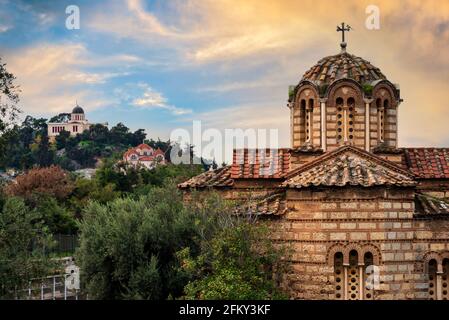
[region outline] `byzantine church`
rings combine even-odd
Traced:
[[[379,299],[419,299],[448,300],[449,292],[449,148],[403,148],[398,145],[398,108],[402,107],[400,87],[389,80],[381,70],[366,60],[349,53],[343,38],[340,53],[322,58],[303,75],[298,84],[290,90],[288,105],[290,110],[291,148],[268,150],[234,149],[232,165],[205,172],[179,185],[186,199],[190,199],[193,191],[217,190],[226,199],[237,200],[242,204],[236,212],[255,215],[274,226],[273,240],[292,247],[291,270],[284,276],[283,285],[290,293],[292,299],[368,300]]]

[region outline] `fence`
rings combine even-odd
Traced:
[[[79,290],[69,288],[67,285],[67,277],[70,276],[66,274],[64,275],[59,275],[49,276],[44,278],[34,279],[29,282],[28,288],[21,292],[26,296],[22,298],[32,300],[73,300],[86,299],[85,295],[81,295]]]
[[[56,240],[56,244],[54,248],[52,248],[52,252],[57,253],[74,253],[78,245],[78,237],[77,235],[73,235],[55,234],[54,237],[55,242]]]
[[[44,277],[31,279],[28,283],[27,287],[19,291],[16,295],[17,299],[40,300],[82,300],[87,299],[87,295],[83,294],[80,290],[79,268],[74,263],[73,257],[67,257],[59,259],[63,266],[63,272],[56,274]]]

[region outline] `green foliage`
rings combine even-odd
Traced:
[[[45,253],[52,245],[52,241],[48,229],[42,222],[42,217],[38,211],[30,211],[22,200],[17,198],[9,198],[4,205],[0,217],[0,298],[13,298],[16,296],[20,297],[24,292],[16,291],[17,288],[25,288],[31,278],[47,275],[55,267],[55,263],[51,261]]]
[[[323,84],[319,86],[319,94],[322,98],[325,95],[329,86],[328,84]]]
[[[295,97],[296,91],[296,87],[295,85],[291,85],[288,87],[288,91],[289,101],[293,101]]]
[[[127,166],[123,163],[117,164],[110,160],[106,160],[100,169],[96,173],[96,178],[101,186],[103,187],[109,184],[114,186],[114,190],[126,193],[134,193],[137,195],[144,195],[154,186],[163,186],[167,181],[171,181],[175,183],[179,183],[201,173],[202,169],[202,165],[176,165],[170,164],[159,166],[151,170],[144,168],[136,168],[131,166]]]
[[[365,84],[364,86],[363,84],[363,90],[365,94],[365,95],[370,96],[372,95],[373,89],[374,87],[373,86],[369,84]]]
[[[118,198],[121,196],[121,192],[115,191],[115,184],[106,184],[104,187],[100,185],[97,179],[90,180],[82,178],[78,178],[75,183],[75,187],[69,200],[69,206],[72,211],[76,216],[80,217],[82,211],[89,201],[93,200],[101,204],[105,204]]]
[[[5,131],[0,140],[4,151],[0,156],[0,168],[16,168],[24,170],[36,166],[48,166],[55,163],[67,170],[76,170],[82,168],[95,167],[99,158],[106,158],[121,154],[130,147],[142,143],[146,136],[142,128],[131,133],[128,128],[121,123],[109,130],[105,125],[95,124],[85,131],[75,136],[70,136],[69,132],[63,131],[56,137],[54,145],[49,143],[46,119],[36,119],[28,115],[21,125],[17,125]],[[61,114],[51,120],[67,121],[67,114]]]
[[[56,146],[57,150],[60,150],[66,147],[67,141],[70,137],[70,132],[64,130],[59,133],[59,135],[55,137]]]
[[[55,198],[48,196],[43,196],[45,197],[40,197],[39,201],[36,201],[37,205],[35,209],[39,214],[41,216],[44,223],[52,234],[72,234],[76,233],[77,227],[75,217],[64,207],[57,202]]]
[[[187,282],[186,276],[177,266],[176,252],[185,247],[190,247],[194,245],[195,225],[193,216],[184,211],[180,195],[174,186],[160,188],[154,188],[148,195],[137,200],[125,199],[118,199],[105,205],[94,202],[88,205],[84,213],[84,218],[80,225],[81,234],[80,239],[80,246],[77,252],[77,260],[82,271],[83,281],[90,296],[95,299],[165,299],[171,296],[175,297],[181,295],[184,286]]]
[[[211,240],[203,244],[201,254],[195,258],[191,258],[189,250],[185,249],[179,253],[179,257],[183,262],[183,269],[195,275],[195,279],[185,287],[186,299],[245,300],[286,299],[287,295],[278,287],[283,273],[288,270],[288,264],[281,259],[287,252],[285,248],[275,246],[269,237],[270,231],[265,225],[244,222],[239,225],[224,229],[214,235]]]
[[[193,194],[193,200],[185,205],[178,190],[173,184],[152,188],[147,195],[135,200],[128,198],[115,200],[104,205],[94,202],[88,204],[83,214],[83,219],[80,223],[80,246],[77,251],[76,256],[82,271],[82,280],[90,296],[95,299],[168,299],[172,298],[203,299],[277,299],[286,297],[278,287],[279,274],[287,269],[280,258],[286,251],[276,247],[269,239],[268,228],[253,224],[244,219],[231,216],[233,204],[225,202],[215,193],[206,195]]]
[[[0,102],[1,100],[0,109],[0,134],[4,132],[8,127],[15,119],[20,111],[17,106],[19,100],[19,96],[18,94],[20,90],[18,86],[14,82],[16,79],[14,75],[6,70],[6,64],[2,63],[1,58],[0,59]],[[2,146],[1,139],[0,140],[0,147]]]

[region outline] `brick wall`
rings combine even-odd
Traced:
[[[291,210],[282,220],[273,223],[279,227],[275,237],[292,246],[293,273],[287,276],[288,285],[292,292],[292,297],[299,299],[335,299],[335,282],[333,266],[333,256],[328,252],[337,245],[356,248],[363,251],[363,246],[374,245],[380,252],[380,287],[374,293],[374,299],[422,299],[427,297],[427,280],[424,270],[423,256],[431,250],[449,250],[448,244],[449,236],[449,222],[445,221],[433,225],[428,221],[417,221],[413,219],[414,205],[414,190],[375,188],[363,190],[348,188],[324,190],[287,191],[288,206]]]

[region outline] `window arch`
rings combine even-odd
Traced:
[[[344,277],[343,257],[343,253],[341,252],[337,252],[334,256],[334,266],[335,288],[335,299],[339,300],[343,300],[345,296],[344,295],[344,288],[345,286],[344,281],[345,275]]]
[[[337,143],[342,144],[348,142],[352,142],[354,139],[354,130],[355,108],[356,102],[354,97],[351,96],[345,100],[341,97],[339,97],[335,100],[337,112],[337,124],[336,129]]]
[[[435,259],[431,259],[428,263],[428,289],[429,299],[432,300],[437,300],[437,267],[438,263]]]
[[[382,99],[378,98],[377,100],[376,98],[377,115],[377,119],[378,129],[377,128],[378,134],[378,142],[380,143],[384,141],[384,133],[385,113],[385,105],[388,105],[388,99],[386,100],[382,103]]]
[[[343,98],[339,97],[336,99],[337,117],[337,143],[339,143],[343,142],[344,138],[344,110],[343,112],[344,106],[344,102]]]
[[[312,134],[313,128],[313,115],[314,99],[309,99],[308,104],[308,106],[306,118],[306,141],[311,141]]]
[[[433,300],[449,300],[449,252],[444,252],[440,253],[432,251],[426,254],[424,258],[426,271],[428,282],[428,299]]]
[[[378,266],[375,266],[376,260],[375,254],[376,254],[365,248],[361,248],[356,245],[348,245],[343,248],[341,247],[334,247],[330,250],[330,254],[335,253],[330,258],[333,257],[335,299],[340,300],[374,300],[374,287],[376,283],[371,283],[376,280],[372,275],[373,273],[378,271]]]
[[[353,141],[354,137],[354,123],[355,103],[355,99],[352,97],[351,97],[347,99],[348,116],[346,130],[347,128],[347,136],[349,141]]]
[[[374,294],[374,284],[376,283],[371,283],[377,280],[370,276],[377,270],[375,270],[376,266],[374,266],[374,257],[372,253],[367,251],[364,255],[364,271],[363,275],[364,277],[363,281],[364,285],[364,297],[362,297],[366,300],[373,300]]]
[[[306,127],[307,129],[306,122],[306,118],[307,114],[306,107],[306,101],[305,99],[301,99],[300,106],[300,125],[301,135],[300,140],[301,144],[305,142],[306,140]]]
[[[356,300],[360,299],[360,280],[359,275],[358,256],[358,252],[355,250],[351,250],[349,254],[349,264],[347,282],[348,285],[347,296],[349,300]]]
[[[442,264],[443,273],[442,276],[442,300],[449,300],[449,293],[448,295],[449,289],[449,258],[444,258]]]

